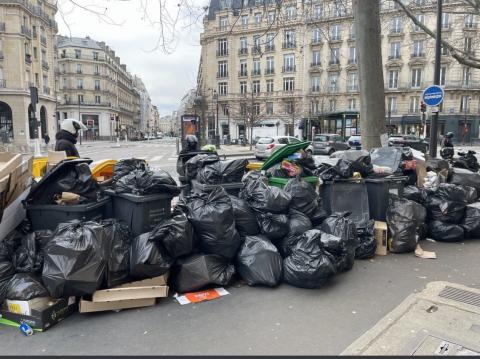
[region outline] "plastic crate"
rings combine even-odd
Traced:
[[[283,189],[291,178],[287,178],[275,177],[273,176],[268,178],[269,184],[271,186],[273,186],[278,187]],[[300,178],[308,183],[309,183],[316,189],[317,186],[319,181],[318,182],[318,177],[314,176],[310,176],[308,177],[302,177]]]
[[[225,189],[226,192],[231,195],[238,196],[239,193],[243,186],[243,182],[231,183],[220,184],[214,185],[202,184],[195,180],[191,180],[192,191],[195,192],[207,192],[207,193],[212,191],[219,186],[220,186]]]
[[[368,195],[367,188],[364,180],[355,180],[340,180],[324,182],[320,187],[320,196],[322,199],[324,209],[329,214],[340,212],[351,212],[350,218],[359,229],[366,227],[370,219]]]
[[[104,192],[110,196],[112,201],[111,210],[111,217],[122,220],[129,225],[134,236],[136,236],[150,231],[165,218],[169,218],[171,213],[171,202],[174,196],[167,194],[138,195],[130,194],[116,194],[113,190],[108,190]]]
[[[370,215],[371,219],[374,219],[378,221],[386,221],[386,211],[387,211],[390,194],[394,194],[403,197],[404,185],[408,178],[403,176],[396,176],[392,177],[368,179],[365,180],[367,188]]]
[[[71,205],[58,205],[54,204],[48,205],[27,205],[27,216],[31,222],[33,231],[44,229],[55,230],[58,224],[67,222],[72,220],[91,221],[98,221],[104,219],[107,213],[107,208],[110,202],[110,197],[106,197],[94,203]]]

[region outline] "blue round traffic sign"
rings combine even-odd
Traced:
[[[428,106],[436,106],[440,105],[443,101],[444,97],[444,92],[443,88],[437,85],[433,85],[426,88],[423,93],[423,99],[424,103]]]

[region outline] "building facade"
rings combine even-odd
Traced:
[[[23,145],[31,145],[33,140],[37,137],[38,127],[37,118],[41,124],[41,136],[48,133],[51,138],[57,129],[55,114],[56,109],[54,65],[55,61],[55,36],[57,32],[57,25],[54,19],[57,9],[54,0],[0,0],[0,142],[12,142]],[[38,105],[32,107],[30,92],[30,87],[36,87],[38,94]]]
[[[146,132],[148,123],[150,116],[152,106],[151,99],[147,90],[142,80],[138,76],[134,76],[134,86],[139,94],[139,99],[140,121],[140,129],[142,132]]]
[[[246,128],[253,127],[253,137],[267,135],[292,135],[310,137],[312,132],[336,132],[346,137],[359,132],[358,58],[355,43],[355,30],[351,1],[315,0],[286,0],[279,7],[276,0],[211,0],[208,14],[204,19],[204,30],[201,36],[202,52],[197,93],[204,99],[205,109],[204,120],[208,127],[206,133],[218,132],[221,137],[228,134],[234,139],[247,133]],[[435,41],[413,23],[393,1],[382,1],[381,15],[382,31],[382,53],[384,68],[386,114],[386,123],[392,131],[421,135],[428,133],[429,113],[423,122],[420,109],[422,91],[433,82]],[[463,66],[453,59],[446,49],[442,49],[441,82],[446,94],[444,102],[440,109],[439,133],[453,131],[458,139],[479,138],[480,70]],[[479,38],[477,16],[468,13],[458,1],[444,1],[444,15],[442,19],[443,37],[467,53],[478,52]],[[418,20],[434,30],[436,22],[436,1],[414,0],[411,8]]]
[[[84,135],[88,140],[105,139],[111,139],[118,135],[122,137],[135,137],[141,126],[140,94],[135,87],[134,78],[127,70],[126,65],[121,63],[120,59],[112,49],[103,42],[98,42],[88,37],[81,38],[57,36],[58,58],[58,115],[60,119],[69,118],[80,118],[89,129]]]

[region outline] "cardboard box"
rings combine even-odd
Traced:
[[[3,215],[0,222],[0,240],[4,238],[14,229],[26,218],[26,210],[23,205],[22,202],[28,195],[30,191],[30,188],[28,188],[23,192],[8,206],[4,210]]]
[[[66,318],[76,311],[79,307],[74,296],[69,298],[53,299],[46,304],[31,309],[31,315],[18,314],[10,312],[7,308],[0,309],[0,324],[8,325],[10,326],[19,327],[22,322],[24,322],[30,326],[34,331],[44,331],[50,328]]]
[[[84,298],[80,301],[80,313],[114,310],[152,306],[155,304],[155,299],[168,296],[168,288],[167,284],[168,274],[158,277],[127,283],[114,288],[99,290],[92,294],[91,300]]]
[[[374,228],[374,235],[377,244],[376,255],[387,255],[388,249],[387,251],[388,243],[388,231],[387,222],[375,221]]]
[[[0,152],[0,178],[2,179],[7,176],[11,174],[22,162],[22,155],[20,154],[13,154],[9,152]]]
[[[45,307],[48,303],[52,301],[52,299],[48,297],[42,297],[40,298],[35,298],[28,301],[12,300],[6,300],[6,304],[8,311],[13,313],[27,315],[31,315],[33,309],[38,308]]]

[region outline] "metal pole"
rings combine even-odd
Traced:
[[[440,82],[441,56],[441,38],[442,16],[442,0],[437,0],[437,20],[436,37],[435,60],[434,84],[439,86]],[[430,130],[430,140],[429,153],[432,158],[435,158],[437,155],[438,120],[439,112],[433,113]]]
[[[83,123],[82,118],[81,120],[80,99],[80,95],[78,95],[78,107],[79,117],[79,121]],[[82,145],[82,130],[80,130],[79,138],[80,140],[80,145]]]

